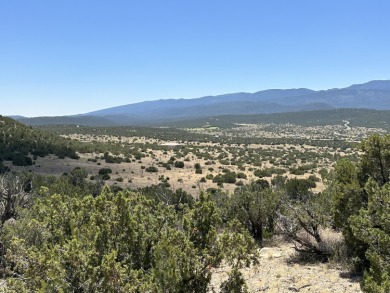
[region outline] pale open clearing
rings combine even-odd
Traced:
[[[305,264],[294,261],[295,251],[292,244],[281,241],[277,242],[275,246],[260,248],[259,264],[242,270],[245,279],[250,293],[251,292],[284,293],[285,292],[304,292],[327,293],[340,293],[344,292],[353,293],[357,293],[361,292],[358,279],[350,278],[348,274],[339,268],[336,268],[329,264],[318,264],[320,263]],[[227,275],[228,267],[225,266],[214,270],[210,287],[208,292],[219,292],[219,287],[222,282],[227,279]]]

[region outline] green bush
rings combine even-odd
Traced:
[[[145,171],[148,172],[158,172],[158,168],[154,166],[150,166],[146,168]]]
[[[13,165],[18,166],[28,166],[33,164],[32,159],[30,157],[24,156],[20,154],[14,154],[12,158],[12,161]]]
[[[214,183],[228,183],[232,184],[236,182],[236,173],[234,172],[226,172],[228,173],[220,174],[217,175],[212,179]]]
[[[237,178],[242,179],[247,179],[247,175],[245,173],[241,172],[237,173]]]
[[[101,168],[100,170],[99,168],[98,174],[101,175],[111,174],[112,173],[112,169],[110,168]]]
[[[214,174],[207,174],[206,177],[207,180],[212,180],[214,176],[212,175]]]
[[[105,181],[111,179],[111,178],[109,174],[100,175],[103,177],[101,177],[103,181],[104,179]]]
[[[175,167],[178,168],[184,168],[184,162],[182,161],[175,161],[174,164]]]
[[[233,288],[237,285],[243,286],[240,278],[234,271],[250,264],[256,248],[248,233],[237,223],[232,221],[221,230],[222,221],[217,208],[208,196],[201,194],[199,200],[193,206],[178,213],[168,205],[152,201],[139,194],[121,191],[114,194],[106,187],[99,196],[72,197],[58,194],[52,195],[47,194],[22,213],[23,217],[11,225],[6,225],[3,245],[7,251],[6,267],[9,273],[6,289],[12,292],[86,292],[206,292],[211,279],[210,267],[218,267],[223,260],[233,269],[232,278],[227,281],[224,288]],[[49,192],[46,188],[42,192]]]

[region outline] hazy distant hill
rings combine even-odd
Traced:
[[[88,115],[103,117],[114,121],[118,123],[139,124],[143,124],[151,122],[166,122],[179,119],[203,117],[213,115],[228,115],[249,114],[300,111],[306,105],[297,105],[293,106],[280,104],[274,101],[285,97],[292,98],[312,93],[313,91],[306,89],[291,89],[289,90],[269,90],[253,93],[238,93],[215,96],[209,96],[193,99],[180,99],[176,100],[172,99],[152,101],[149,101],[110,108],[88,113]]]
[[[309,111],[318,110],[325,110],[341,108],[362,108],[382,110],[390,110],[390,81],[373,81],[363,84],[353,85],[347,88],[339,89],[333,89],[322,91],[315,91],[308,89],[266,90],[253,93],[238,93],[215,96],[208,96],[195,99],[163,100],[143,102],[110,108],[88,113],[88,115],[103,117],[114,121],[118,123],[141,124],[157,122],[166,122],[188,118],[193,119],[210,116],[231,115],[243,115]]]
[[[372,81],[362,84],[358,84],[348,87],[348,89],[375,89],[386,90],[390,90],[390,82],[387,80],[375,80],[377,81]]]
[[[160,123],[168,123],[181,120],[196,119],[204,117],[228,115],[247,115],[326,110],[345,108],[354,108],[384,110],[390,110],[390,80],[381,80],[379,81],[372,81],[362,84],[357,84],[346,88],[317,91],[306,89],[288,89],[284,90],[276,89],[266,90],[253,93],[236,93],[214,96],[209,96],[193,99],[167,99],[152,101],[148,101],[109,108],[75,116],[24,118],[17,119],[30,125],[71,124],[91,126],[128,125],[144,125]]]
[[[36,117],[32,118],[20,117],[14,116],[14,120],[15,119],[25,124],[33,126],[42,125],[72,125],[95,126],[114,126],[118,124],[108,119],[100,117],[90,116],[64,116],[42,117]]]
[[[390,90],[376,89],[359,89],[351,88],[353,89],[346,88],[348,89],[343,89],[323,91],[319,91],[308,95],[296,97],[294,99],[284,98],[278,100],[278,103],[293,106],[299,104],[305,105],[309,103],[321,103],[326,104],[334,108],[362,108],[382,110],[390,110]]]

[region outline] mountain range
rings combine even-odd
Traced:
[[[295,89],[273,89],[250,93],[243,92],[213,96],[208,96],[192,99],[166,99],[129,104],[72,116],[44,117],[27,118],[18,116],[13,117],[24,123],[31,125],[66,124],[76,124],[90,126],[145,125],[167,123],[175,121],[186,120],[225,115],[247,115],[326,110],[345,108],[353,108],[383,110],[390,110],[390,80],[377,80],[361,84],[356,84],[345,88],[324,90],[317,91],[303,88]]]

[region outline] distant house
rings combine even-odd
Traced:
[[[169,149],[178,149],[182,147],[183,145],[184,144],[173,142],[167,142],[169,143],[165,143],[161,144],[161,146],[166,147]]]

